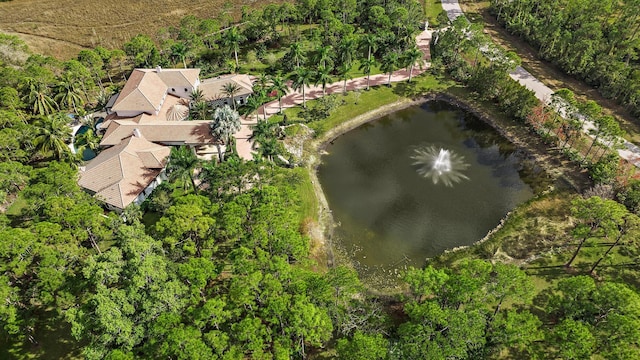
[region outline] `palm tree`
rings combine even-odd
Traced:
[[[252,127],[252,134],[249,138],[250,140],[254,140],[258,147],[260,155],[261,155],[271,161],[273,160],[273,156],[278,154],[278,145],[276,140],[280,135],[280,127],[275,123],[266,121],[262,121]]]
[[[185,69],[187,68],[186,64],[186,60],[188,53],[189,50],[185,43],[180,41],[171,45],[171,57],[181,60]]]
[[[82,153],[84,149],[89,149],[96,153],[99,151],[101,138],[95,134],[95,131],[91,128],[84,133],[77,135],[75,138],[75,145],[78,145],[78,153]]]
[[[216,136],[220,140],[217,145],[220,161],[223,161],[224,159],[220,146],[220,141],[221,141],[229,148],[232,143],[232,138],[234,134],[240,130],[241,126],[240,117],[238,113],[227,105],[225,105],[214,110],[213,121],[210,125],[212,135]]]
[[[266,158],[270,161],[273,161],[274,156],[278,155],[278,143],[275,138],[263,139],[265,140],[260,141],[259,147],[259,151],[260,155]]]
[[[397,53],[393,52],[390,52],[384,56],[383,61],[382,59],[381,70],[383,71],[389,75],[388,80],[388,84],[387,84],[390,88],[391,84],[391,78],[393,71],[395,71],[398,66],[399,61],[399,57]]]
[[[237,110],[236,109],[235,95],[241,90],[241,88],[237,83],[233,82],[228,82],[223,85],[222,89],[224,94],[228,97],[230,97],[233,105],[233,110]]]
[[[199,165],[199,161],[192,149],[188,146],[178,146],[171,149],[170,157],[167,166],[167,172],[171,181],[180,180],[183,184],[185,191],[190,185],[197,195],[198,190],[194,180],[194,170]]]
[[[299,42],[295,42],[290,45],[288,55],[296,64],[296,69],[300,67],[302,62],[303,63],[306,59],[305,58],[304,52],[300,43]]]
[[[326,87],[327,83],[329,83],[333,80],[330,74],[330,69],[329,69],[325,67],[319,67],[317,71],[315,73],[315,85],[321,84],[322,88],[323,96],[326,95]]]
[[[313,75],[312,72],[304,68],[298,68],[295,72],[290,75],[290,79],[292,80],[292,88],[295,90],[302,90],[303,100],[303,108],[306,108],[306,94],[305,90],[308,85],[312,80]]]
[[[191,119],[206,120],[211,117],[210,116],[210,111],[209,104],[205,101],[200,101],[196,103],[190,108],[190,115]]]
[[[260,142],[269,139],[275,138],[279,136],[279,131],[280,129],[277,123],[267,121],[263,121],[251,126],[252,134],[249,138],[251,140],[255,140],[256,142]]]
[[[347,80],[348,80],[353,78],[350,72],[353,66],[352,63],[342,63],[338,68],[338,74],[340,79],[344,81],[343,88],[343,94],[345,94],[346,96]]]
[[[356,39],[352,36],[344,36],[341,40],[337,47],[339,58],[341,63],[352,63],[357,46]]]
[[[270,85],[269,90],[275,92],[278,99],[279,105],[279,113],[282,113],[282,97],[288,93],[289,89],[286,83],[284,78],[279,74],[270,77]]]
[[[378,44],[378,38],[373,34],[368,34],[360,38],[360,46],[366,51],[367,55],[367,60],[371,60],[373,53],[377,50]]]
[[[78,87],[78,83],[74,80],[72,76],[69,72],[62,73],[62,75],[56,86],[56,94],[53,99],[56,100],[61,107],[72,108],[77,115],[78,112],[78,106],[82,106],[83,103],[81,95],[82,93]]]
[[[67,145],[71,137],[71,128],[67,124],[69,119],[64,113],[58,112],[58,113],[41,118],[35,122],[36,134],[33,143],[37,150],[44,154],[53,153],[54,157],[59,160],[63,159],[70,151],[70,149]]]
[[[408,82],[411,82],[412,77],[412,73],[415,65],[418,64],[422,69],[424,55],[417,47],[413,47],[402,54],[402,62],[405,66],[409,67],[410,72]]]
[[[31,106],[33,114],[41,115],[43,116],[51,114],[57,110],[57,105],[53,99],[49,95],[50,90],[45,83],[35,79],[28,79],[27,81],[28,93],[22,100]]]
[[[255,93],[248,97],[248,98],[243,108],[243,114],[244,116],[248,116],[250,115],[259,109],[262,103],[259,94]],[[257,119],[259,120],[259,115],[258,113]]]
[[[205,101],[203,91],[200,89],[197,88],[191,91],[190,97],[191,103],[197,103]]]
[[[253,89],[253,94],[248,98],[247,103],[247,109],[245,112],[246,115],[253,113],[253,111],[259,110],[262,105],[269,100],[267,93],[267,89],[260,86],[256,84]],[[267,108],[263,107],[263,116],[266,121],[266,109]],[[260,121],[259,113],[258,111],[257,118]]]
[[[371,57],[373,58],[367,59],[365,59],[360,63],[359,70],[364,72],[367,76],[367,85],[366,90],[369,90],[370,86],[370,77],[372,69],[375,66],[376,62],[375,58]]]
[[[315,58],[315,62],[320,65],[320,67],[326,68],[327,66],[327,62],[331,60],[331,54],[332,46],[328,45],[326,46],[320,46],[316,49]]]
[[[223,34],[222,39],[223,45],[228,48],[233,50],[235,59],[235,68],[239,68],[238,53],[240,47],[240,43],[246,40],[246,37],[240,33],[237,27],[232,27]]]

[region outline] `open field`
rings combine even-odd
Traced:
[[[155,36],[158,30],[165,27],[177,25],[183,16],[192,14],[202,18],[220,17],[225,13],[238,19],[243,6],[265,6],[271,3],[282,3],[284,0],[235,0],[231,1],[219,0],[196,0],[187,2],[171,0],[140,0],[134,1],[114,0],[14,0],[9,2],[0,2],[0,31],[18,35],[23,38],[34,52],[54,56],[61,59],[67,59],[75,56],[80,49],[99,45],[109,48],[119,47],[134,36],[141,33]]]

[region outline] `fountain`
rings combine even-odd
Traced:
[[[461,172],[470,166],[464,160],[463,156],[453,153],[449,150],[432,146],[426,146],[414,150],[414,155],[410,156],[414,161],[411,165],[421,165],[417,170],[418,174],[426,178],[430,178],[434,184],[442,183],[446,186],[452,187],[454,183],[470,179]]]

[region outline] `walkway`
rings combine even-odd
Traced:
[[[536,97],[541,101],[547,104],[550,104],[554,91],[547,86],[519,65],[518,67],[509,74],[511,78],[517,81],[528,89],[534,92]],[[624,159],[635,165],[636,167],[640,167],[640,148],[634,144],[620,137],[618,141],[622,144],[622,148],[618,150],[618,154]],[[464,15],[459,4],[458,0],[442,0],[442,8],[446,11],[448,18],[452,21],[458,17]],[[588,131],[597,127],[591,122],[585,122],[582,131],[589,135]],[[565,108],[559,108],[559,113],[564,119],[566,113]]]
[[[236,145],[238,153],[243,159],[252,159],[253,143],[247,139],[251,132],[247,130],[250,126],[256,124],[258,120],[257,115],[246,117],[241,118],[243,128],[233,136],[237,138]],[[414,67],[412,76],[414,77],[423,73],[430,67],[430,45],[432,30],[425,30],[416,36],[417,47],[424,53],[424,63],[422,67],[418,66]],[[285,109],[303,104],[303,98],[302,91],[289,88],[289,92],[282,99],[282,107]],[[257,114],[262,120],[265,109],[267,118],[278,113],[280,109],[278,99],[265,104],[259,108]],[[347,91],[360,90],[365,89],[367,85],[367,77],[360,77],[354,79],[348,80],[346,85]],[[318,99],[323,96],[322,87],[313,85],[305,88],[306,101]],[[389,78],[389,74],[379,74],[370,76],[370,87],[376,86],[387,85]],[[391,82],[409,81],[409,72],[406,68],[393,72],[391,78]],[[344,81],[327,84],[326,89],[326,94],[343,93]]]

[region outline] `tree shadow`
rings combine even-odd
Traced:
[[[426,92],[426,88],[419,87],[416,81],[410,82],[402,82],[396,83],[393,89],[394,94],[398,95],[403,97],[414,98],[418,97]]]

